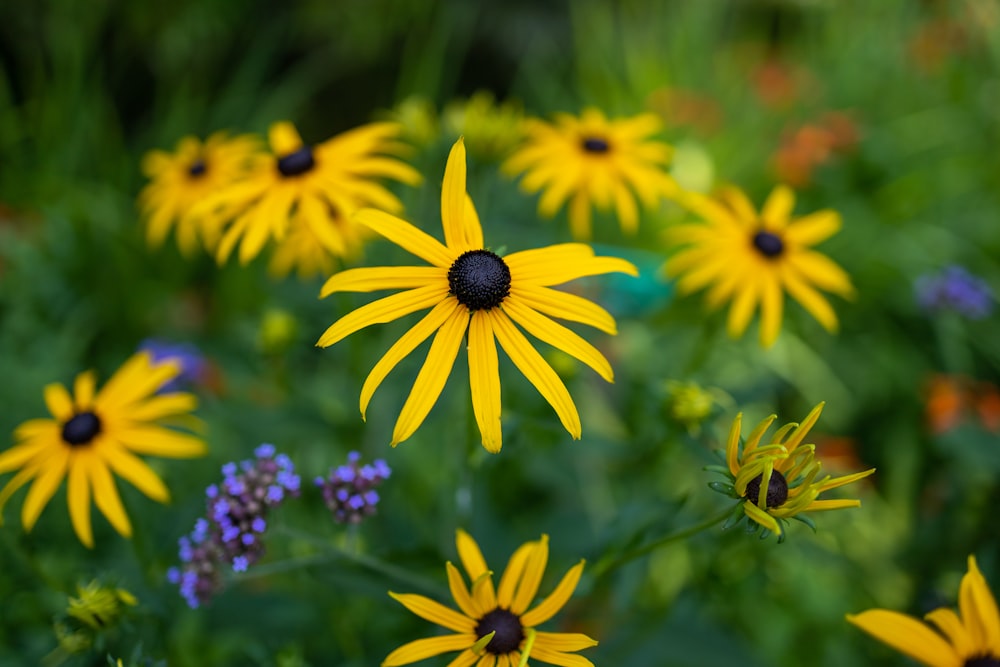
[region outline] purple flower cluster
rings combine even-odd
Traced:
[[[179,556],[183,566],[171,568],[167,574],[169,582],[179,585],[181,594],[193,609],[207,602],[222,588],[222,566],[227,563],[235,572],[243,572],[261,557],[264,549],[262,537],[267,527],[267,515],[270,509],[280,504],[286,497],[299,495],[300,477],[294,473],[294,465],[285,454],[276,454],[274,445],[262,444],[255,451],[256,459],[226,464],[222,469],[224,479],[221,485],[210,485],[207,490],[207,518],[198,519],[191,534],[179,540]]]
[[[994,299],[992,291],[985,281],[971,274],[960,266],[949,266],[939,274],[922,276],[916,281],[916,299],[923,309],[932,313],[949,309],[971,319],[981,319],[990,315],[993,309]]]
[[[139,350],[148,352],[153,362],[157,363],[170,360],[177,361],[181,368],[181,373],[158,389],[160,393],[166,393],[184,390],[189,387],[201,385],[205,383],[208,373],[208,363],[200,352],[194,345],[187,343],[171,343],[153,339],[146,339],[140,343]]]
[[[374,489],[390,476],[391,470],[384,460],[378,459],[372,464],[359,465],[360,456],[359,452],[349,452],[346,464],[330,470],[328,478],[317,477],[314,482],[322,491],[325,503],[332,514],[335,522],[343,524],[356,524],[375,513],[379,495]]]

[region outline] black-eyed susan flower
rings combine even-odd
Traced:
[[[259,149],[259,141],[250,135],[230,137],[223,131],[212,135],[204,142],[193,136],[185,137],[179,141],[173,154],[160,150],[149,151],[143,158],[142,170],[151,181],[139,194],[139,207],[146,220],[147,243],[152,247],[159,247],[175,224],[178,246],[184,255],[191,256],[201,244],[209,251],[213,251],[219,239],[220,227],[210,216],[190,214],[195,205],[221,189],[226,187],[245,176],[252,159]]]
[[[325,221],[311,224],[297,216],[291,221],[286,236],[275,244],[268,267],[270,273],[276,277],[284,277],[293,271],[303,280],[321,276],[325,277],[334,274],[338,260],[352,259],[360,254],[366,238],[370,235],[366,229],[338,211],[330,208]],[[317,234],[317,225],[323,234]]]
[[[70,517],[77,536],[88,548],[93,546],[90,507],[91,499],[116,530],[124,537],[131,537],[131,525],[112,476],[112,472],[125,479],[150,498],[159,502],[168,502],[169,492],[160,477],[135,454],[180,458],[202,456],[206,450],[204,442],[195,436],[167,429],[157,423],[163,420],[193,419],[189,413],[196,405],[196,396],[181,392],[157,394],[157,390],[181,373],[180,363],[171,359],[154,365],[148,351],[133,355],[95,394],[96,376],[92,370],[76,376],[72,397],[63,385],[56,383],[45,386],[44,398],[53,419],[34,419],[23,423],[14,431],[16,445],[0,454],[0,474],[15,470],[20,470],[0,492],[0,510],[13,493],[33,479],[22,508],[22,522],[26,530],[30,530],[64,478],[68,478],[67,496]]]
[[[728,483],[714,482],[710,484],[712,488],[739,500],[734,514],[727,525],[731,525],[745,516],[768,531],[779,535],[779,542],[785,537],[784,524],[793,518],[812,526],[812,522],[803,513],[861,506],[857,499],[819,499],[820,494],[862,479],[874,473],[875,469],[834,478],[829,475],[820,477],[821,463],[815,456],[815,444],[804,444],[804,439],[819,417],[824,404],[820,402],[801,423],[787,423],[769,437],[764,437],[777,415],[771,415],[756,426],[745,441],[741,443],[742,412],[736,416],[728,437],[725,454],[726,465],[706,467],[727,476]]]
[[[459,610],[452,609],[421,595],[389,593],[393,598],[417,615],[457,633],[416,640],[393,651],[382,663],[383,667],[397,667],[445,653],[461,651],[449,665],[453,667],[517,667],[527,664],[527,660],[565,667],[593,667],[591,661],[574,653],[599,643],[584,634],[542,632],[534,628],[553,617],[567,602],[576,588],[584,567],[583,561],[572,567],[563,577],[552,593],[533,608],[529,609],[537,594],[548,559],[548,538],[544,534],[539,541],[525,543],[510,558],[497,586],[475,539],[458,529],[456,539],[457,550],[471,586],[467,586],[459,570],[448,561],[446,566],[451,593]]]
[[[761,311],[760,340],[765,348],[773,344],[781,329],[785,292],[797,301],[828,331],[836,332],[838,320],[831,306],[816,287],[850,299],[854,293],[849,277],[837,264],[810,247],[837,233],[841,225],[840,215],[828,208],[793,220],[794,194],[787,186],[777,186],[758,213],[742,191],[732,187],[723,189],[717,199],[694,193],[684,193],[679,202],[705,221],[678,225],[666,231],[668,243],[686,246],[668,260],[665,267],[669,276],[680,276],[676,284],[680,292],[688,293],[710,286],[706,301],[712,309],[732,300],[726,329],[732,338],[741,337],[758,305]]]
[[[496,341],[554,409],[567,431],[578,440],[581,434],[580,416],[564,383],[518,328],[586,363],[609,382],[614,380],[610,364],[596,348],[552,317],[587,324],[613,335],[617,331],[612,315],[586,299],[551,288],[583,276],[620,272],[637,275],[636,267],[621,258],[596,256],[586,244],[565,244],[513,253],[502,257],[485,248],[480,221],[466,190],[465,146],[460,138],[451,150],[445,172],[441,206],[445,245],[401,218],[369,208],[358,213],[355,219],[432,265],[428,266],[361,268],[338,272],[325,283],[320,297],[342,291],[366,292],[389,289],[407,290],[372,302],[342,317],[326,330],[317,344],[324,348],[371,324],[385,323],[424,309],[432,309],[385,353],[366,379],[361,392],[360,405],[363,418],[374,391],[391,370],[427,338],[435,333],[429,352],[397,420],[392,437],[393,446],[405,440],[420,426],[442,391],[466,334],[473,409],[485,449],[497,453],[501,448],[499,364]]]
[[[891,610],[873,609],[854,615],[847,615],[847,620],[874,637],[902,653],[929,667],[995,667],[1000,664],[1000,615],[994,596],[971,554],[968,559],[968,571],[962,579],[959,594],[959,614],[949,608],[939,608],[926,615],[925,619],[934,625],[936,630],[917,619]]]
[[[525,141],[503,165],[503,170],[512,175],[524,174],[520,187],[528,193],[543,192],[538,205],[539,214],[550,218],[569,200],[568,218],[574,239],[590,239],[592,206],[605,211],[613,208],[623,231],[634,234],[640,217],[635,195],[647,209],[656,208],[663,198],[677,193],[677,185],[665,171],[673,150],[666,144],[648,138],[660,130],[661,123],[656,115],[647,113],[628,118],[608,119],[597,108],[584,109],[579,118],[565,113],[556,115],[553,124],[534,118],[525,123]]]
[[[245,264],[258,255],[269,239],[284,240],[292,224],[306,224],[313,234],[332,248],[337,242],[337,231],[330,219],[341,216],[346,219],[361,206],[373,206],[393,212],[402,211],[402,203],[377,179],[388,178],[413,185],[421,180],[417,171],[392,155],[402,149],[396,138],[400,132],[399,124],[388,122],[368,124],[343,133],[313,146],[304,143],[294,126],[289,121],[272,124],[269,133],[270,153],[258,156],[246,178],[220,191],[197,206],[194,211],[220,222],[230,221],[219,244],[217,259],[223,263],[239,243],[239,261]]]

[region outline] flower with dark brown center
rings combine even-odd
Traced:
[[[766,508],[768,509],[780,507],[788,500],[788,486],[787,481],[783,475],[776,470],[773,470],[769,481],[766,496]],[[758,475],[747,483],[744,497],[752,502],[756,504],[758,500],[763,475]]]
[[[753,245],[761,254],[770,259],[780,256],[784,250],[784,242],[779,236],[771,232],[761,231],[756,233],[753,239]]]
[[[486,646],[485,650],[496,655],[508,654],[518,649],[525,636],[519,616],[505,609],[498,608],[487,613],[480,619],[475,631],[477,638],[482,638],[494,631],[496,633]]]
[[[90,443],[101,431],[101,420],[95,413],[89,411],[76,414],[62,425],[62,437],[63,441],[72,446],[84,445]]]
[[[511,274],[509,268],[502,258],[487,250],[471,250],[460,255],[450,267],[448,273],[448,281],[451,293],[471,311],[488,310],[498,306],[510,294],[511,282]]]
[[[292,177],[304,174],[312,170],[315,165],[315,160],[312,149],[308,146],[304,146],[295,151],[279,158],[277,162],[277,167],[280,174],[285,177]]]

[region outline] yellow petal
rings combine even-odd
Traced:
[[[273,123],[270,127],[268,133],[268,139],[271,150],[276,156],[281,157],[293,153],[303,147],[303,143],[301,138],[295,127],[291,122],[282,121]]]
[[[0,453],[0,474],[16,469],[36,457],[44,459],[40,454],[54,446],[59,447],[63,446],[57,430],[53,428],[51,434],[37,436],[32,439]],[[47,420],[50,424],[54,422]]]
[[[764,228],[769,231],[781,231],[787,226],[795,201],[794,193],[786,186],[780,185],[774,188],[762,207],[761,214]]]
[[[958,655],[967,656],[976,655],[978,648],[974,645],[967,629],[954,611],[947,608],[940,608],[925,615],[925,619],[934,623],[946,637]]]
[[[351,269],[338,272],[328,279],[321,290],[320,298],[324,298],[335,292],[367,292],[390,289],[407,289],[436,284],[441,285],[447,284],[447,269],[440,267],[380,267]]]
[[[105,462],[95,457],[89,463],[89,473],[93,488],[94,499],[98,508],[119,534],[126,538],[130,538],[132,534],[132,527],[111,474]]]
[[[67,487],[67,498],[71,522],[75,532],[82,543],[89,548],[93,548],[93,539],[90,506],[90,476],[89,471],[92,460],[92,454],[88,452],[80,452],[73,450],[70,457]]]
[[[729,311],[727,322],[727,333],[732,338],[739,338],[745,331],[756,307],[759,294],[759,283],[755,280],[749,280],[739,288]]]
[[[442,188],[441,201],[441,215],[446,245],[456,255],[471,249],[467,244],[467,240],[464,228],[465,223],[464,219],[466,188],[466,152],[462,138],[459,138],[451,148],[447,161]]]
[[[481,610],[471,596],[467,587],[459,571],[450,562],[446,562],[446,568],[450,590],[453,598],[458,606],[465,615],[471,618],[477,618],[482,616],[487,610]]]
[[[790,267],[785,267],[782,277],[784,285],[789,295],[793,298],[815,318],[828,332],[835,333],[838,329],[838,321],[835,313],[828,302],[821,294],[806,283],[795,270]]]
[[[106,445],[98,450],[102,459],[117,475],[128,481],[146,496],[155,501],[164,503],[169,501],[169,492],[161,479],[147,464],[124,449],[117,445]]]
[[[128,414],[129,421],[142,422],[155,421],[168,416],[179,415],[190,412],[197,407],[197,398],[194,394],[183,392],[172,393],[155,396],[129,409]]]
[[[33,527],[45,506],[53,496],[66,473],[70,452],[68,447],[60,447],[53,450],[51,456],[40,469],[36,478],[29,490],[22,507],[22,523],[26,531],[30,531]]]
[[[32,480],[37,474],[42,467],[36,464],[24,468],[17,473],[0,491],[0,525],[3,525],[2,518],[2,510],[6,503],[13,494],[28,482]]]
[[[855,615],[847,614],[846,619],[867,633],[898,651],[929,667],[961,667],[964,661],[944,639],[926,625],[911,617],[890,610],[874,609]]]
[[[598,645],[597,641],[584,634],[578,633],[546,632],[536,632],[536,640],[535,647],[550,650],[564,652],[571,652],[581,650]]]
[[[820,288],[840,295],[846,298],[851,298],[854,294],[854,288],[847,273],[837,264],[821,253],[815,251],[803,250],[789,256],[788,263],[805,279]]]
[[[805,437],[818,420],[826,403],[821,402],[812,408],[812,409],[797,427],[792,431],[787,440],[782,443],[790,453],[796,449],[803,441]]]
[[[564,653],[536,645],[531,652],[530,657],[551,665],[555,665],[559,667],[594,667],[593,663],[589,660],[580,655]]]
[[[539,586],[547,564],[548,554],[548,536],[543,534],[539,542],[534,543],[534,547],[528,555],[523,574],[519,579],[517,588],[510,609],[514,613],[520,616],[526,611],[537,595]]]
[[[776,519],[767,512],[751,502],[748,501],[743,504],[744,511],[747,516],[754,521],[774,533],[780,535],[782,531],[779,524]]]
[[[783,294],[776,275],[772,274],[764,274],[760,276],[761,282],[761,302],[760,343],[765,348],[771,347],[779,335],[782,321],[783,301]]]
[[[785,231],[784,237],[787,242],[804,246],[810,246],[821,242],[838,232],[842,225],[841,217],[837,212],[830,209],[824,209],[797,219],[791,223]]]
[[[471,249],[481,249],[485,247],[482,228],[479,216],[471,198],[466,192],[465,199],[464,223],[463,227],[467,246]]]
[[[382,663],[382,667],[393,667],[405,665],[445,653],[467,649],[475,640],[475,635],[463,634],[461,635],[448,635],[417,640],[406,644],[393,651]]]
[[[458,256],[431,236],[409,223],[397,217],[384,212],[369,208],[361,210],[354,215],[355,221],[366,226],[387,239],[411,253],[436,266],[448,268]]]
[[[373,394],[381,383],[400,361],[408,355],[434,332],[439,329],[455,310],[457,301],[454,297],[449,297],[436,305],[425,316],[390,347],[373,368],[367,377],[363,385],[360,396],[360,409],[363,419],[365,419],[368,406]]]
[[[514,285],[505,303],[515,301],[554,318],[586,324],[614,336],[617,332],[616,324],[612,315],[595,303],[582,297],[550,288],[531,285]]]
[[[456,545],[459,557],[471,582],[480,582],[482,593],[485,599],[479,602],[485,602],[484,607],[493,608],[497,607],[497,600],[486,562],[475,540],[463,530],[459,529],[456,532]]]
[[[616,257],[595,256],[588,258],[580,258],[575,261],[555,262],[541,270],[530,274],[524,271],[516,272],[512,270],[512,285],[522,287],[528,284],[535,286],[548,286],[559,285],[583,277],[613,273],[624,273],[635,277],[639,275],[638,270],[632,263],[624,259]]]
[[[545,247],[515,252],[505,256],[504,261],[511,271],[512,276],[516,275],[519,280],[533,280],[545,276],[552,264],[573,263],[594,257],[594,252],[589,245],[580,243],[564,243]]]
[[[632,235],[636,233],[638,226],[638,211],[634,196],[623,183],[617,182],[613,190],[616,213],[623,231],[627,234]]]
[[[58,421],[63,422],[69,421],[74,414],[74,408],[72,399],[64,386],[58,383],[53,383],[44,386],[44,399],[49,411]]]
[[[402,604],[410,611],[424,619],[456,632],[465,633],[473,633],[476,626],[476,621],[457,612],[425,596],[413,594],[398,594],[390,592],[390,596]]]
[[[501,392],[498,356],[490,319],[485,311],[479,310],[472,315],[469,327],[468,348],[468,359],[473,410],[482,438],[482,446],[491,453],[498,453],[502,446],[502,431],[500,419],[501,409]]]
[[[738,413],[731,427],[727,441],[726,453],[727,465],[731,473],[734,477],[738,474],[739,466],[738,456],[739,450],[739,441],[741,433],[741,427],[742,413]]]
[[[510,609],[512,605],[516,589],[523,576],[524,570],[530,556],[537,546],[535,542],[529,542],[520,546],[510,557],[501,577],[497,590],[497,601],[499,608]]]
[[[611,365],[597,349],[573,331],[524,305],[517,299],[506,299],[503,304],[503,310],[517,323],[533,336],[561,350],[588,365],[604,379],[609,382],[614,381]]]
[[[973,642],[980,651],[1000,655],[1000,616],[995,599],[976,563],[974,556],[968,557],[968,571],[962,580],[959,597],[959,604],[962,618]]]
[[[550,620],[569,601],[580,579],[586,562],[582,560],[565,574],[551,594],[544,599],[535,607],[522,616],[522,624],[526,627],[534,627]]]
[[[555,372],[505,314],[494,310],[489,313],[492,321],[494,334],[502,347],[518,369],[538,390],[555,411],[564,427],[575,440],[581,438],[581,425],[579,415],[568,390]]]
[[[394,446],[410,437],[421,424],[435,403],[444,387],[455,360],[470,318],[467,310],[456,301],[453,311],[436,333],[425,361],[419,372],[409,395],[400,412],[393,431],[391,445]]]
[[[591,210],[590,201],[585,190],[580,190],[570,199],[569,218],[571,233],[574,238],[581,240],[589,240],[591,236]]]
[[[321,347],[328,347],[357,331],[368,326],[393,321],[411,313],[434,306],[448,297],[448,284],[435,284],[416,288],[376,300],[357,309],[339,319],[325,331],[317,343]]]
[[[94,399],[95,408],[99,411],[113,412],[123,407],[144,399],[154,393],[164,384],[179,375],[182,369],[180,363],[175,359],[166,359],[153,365],[149,352],[143,351],[132,355],[103,386]]]
[[[74,389],[74,394],[76,411],[81,412],[89,410],[92,406],[96,381],[96,373],[92,370],[78,374],[75,380]]]
[[[173,458],[189,458],[203,456],[208,452],[204,441],[194,436],[176,432],[154,425],[137,425],[116,430],[114,438],[134,453]]]

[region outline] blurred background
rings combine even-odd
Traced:
[[[120,483],[137,535],[127,542],[96,518],[97,547],[87,551],[72,535],[62,489],[30,535],[19,526],[20,493],[4,508],[0,539],[0,664],[143,665],[377,665],[394,647],[436,631],[386,596],[389,589],[447,598],[444,560],[455,561],[454,530],[470,530],[497,571],[520,543],[550,534],[552,554],[542,593],[582,556],[591,564],[642,542],[698,523],[724,506],[705,472],[738,410],[749,424],[776,412],[781,423],[799,420],[820,400],[828,402],[814,436],[826,469],[839,473],[877,467],[877,474],[849,490],[863,508],[819,515],[817,534],[796,523],[782,545],[713,528],[583,582],[550,629],[587,632],[601,643],[584,654],[597,665],[691,667],[912,664],[844,622],[844,614],[880,606],[918,615],[955,601],[968,554],[975,554],[989,582],[1000,587],[1000,536],[993,510],[1000,502],[1000,329],[991,295],[979,315],[923,299],[921,289],[955,265],[982,279],[988,295],[1000,280],[1000,5],[990,0],[574,1],[348,0],[287,3],[177,0],[171,3],[8,0],[0,12],[0,434],[46,413],[41,388],[94,367],[103,381],[147,338],[195,345],[210,369],[195,386],[211,454],[196,462],[150,460],[171,487],[173,503],[161,507]],[[469,190],[483,218],[488,243],[519,249],[567,240],[565,214],[548,223],[497,166],[512,146],[505,133],[522,117],[578,112],[587,105],[615,116],[651,111],[662,117],[676,180],[695,191],[735,182],[760,203],[776,182],[796,187],[798,214],[829,207],[842,213],[845,228],[820,248],[852,275],[858,299],[834,303],[843,329],[830,336],[798,306],[788,306],[780,340],[761,351],[754,327],[739,341],[726,338],[723,313],[705,314],[701,295],[680,298],[658,270],[668,255],[661,230],[687,216],[672,204],[642,218],[639,236],[625,238],[609,215],[596,220],[597,249],[631,258],[643,269],[640,280],[597,279],[583,286],[618,318],[619,336],[598,341],[617,372],[614,386],[574,363],[552,355],[584,415],[584,438],[573,443],[531,386],[505,365],[504,452],[492,457],[467,438],[468,379],[458,370],[422,429],[405,444],[389,449],[391,426],[423,355],[402,364],[376,396],[366,424],[355,409],[362,379],[407,324],[374,327],[324,351],[313,346],[330,322],[368,299],[364,294],[317,300],[322,280],[271,279],[265,261],[219,266],[207,254],[184,260],[172,242],[150,251],[134,199],[145,182],[139,167],[144,152],[223,129],[261,133],[275,120],[292,120],[311,143],[377,118],[402,121],[423,186],[395,188],[411,218],[439,237],[438,190],[448,148],[464,132],[470,147]],[[202,609],[190,610],[165,577],[224,463],[249,457],[260,442],[273,442],[296,462],[306,488],[276,513],[264,560]],[[376,516],[349,530],[334,524],[311,480],[342,463],[351,449],[392,466]],[[94,579],[131,591],[139,604],[76,653],[65,639],[66,598]],[[411,263],[402,250],[374,241],[355,266]],[[676,382],[691,383],[708,397],[708,409],[682,403]]]

